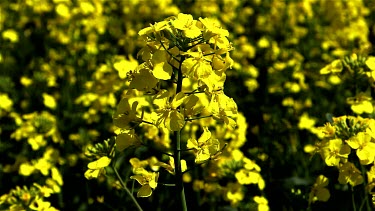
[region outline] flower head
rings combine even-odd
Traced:
[[[326,187],[328,184],[329,183],[328,178],[323,175],[319,175],[315,182],[309,195],[309,204],[310,204],[316,201],[322,201],[327,202],[330,197],[330,193],[328,189]]]
[[[365,165],[369,164],[373,162],[375,157],[375,144],[372,140],[372,138],[370,134],[364,132],[360,132],[355,136],[353,137],[346,141],[346,142],[352,149],[356,149],[356,153],[358,157],[360,160],[361,164]]]
[[[100,175],[105,173],[105,169],[104,168],[106,167],[110,164],[111,160],[111,159],[106,156],[104,156],[99,159],[95,161],[89,163],[88,165],[88,169],[85,173],[84,175],[87,179],[91,179],[96,178]]]
[[[151,196],[152,192],[152,190],[156,188],[157,186],[157,182],[159,175],[159,173],[153,172],[149,172],[143,168],[136,168],[134,172],[136,175],[129,177],[132,179],[138,180],[137,181],[138,183],[142,185],[142,187],[138,190],[137,195],[137,197],[147,197]]]

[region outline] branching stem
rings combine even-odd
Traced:
[[[126,192],[130,197],[137,208],[138,211],[143,211],[143,210],[133,195],[130,191],[126,186],[124,182],[118,172],[115,166],[115,163],[111,166],[115,173],[121,185]]]

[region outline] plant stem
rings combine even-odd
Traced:
[[[357,210],[356,207],[354,196],[354,190],[353,186],[351,187],[352,201],[353,211],[356,211]]]
[[[185,121],[191,121],[205,118],[209,118],[213,116],[214,115],[210,115],[206,116],[202,116],[190,118],[185,119]]]
[[[119,174],[117,170],[114,165],[112,166],[111,166],[115,173],[119,181],[123,188],[130,197],[135,205],[137,207],[138,211],[143,211],[143,210],[133,195],[130,191],[126,186]]]
[[[182,178],[181,159],[181,130],[174,132],[175,136],[175,141],[176,141],[174,153],[175,167],[176,186],[178,195],[178,203],[180,203],[183,211],[187,211],[187,207],[186,202],[184,190]]]
[[[185,196],[183,182],[182,178],[181,159],[181,130],[179,130],[174,132],[174,139],[175,143],[174,150],[175,172],[176,185],[177,193],[177,201],[181,206],[181,210],[186,211],[187,211],[186,199]],[[181,68],[184,59],[182,56],[180,63],[178,71],[178,75],[176,93],[177,94],[182,91],[182,80],[183,78]]]
[[[359,210],[362,210],[362,208],[364,205],[365,202],[366,204],[367,210],[371,210],[371,207],[368,194],[366,190],[366,185],[367,187],[366,182],[366,170],[363,165],[360,165],[361,169],[361,172],[364,179],[363,187],[364,193],[364,197],[363,201]]]

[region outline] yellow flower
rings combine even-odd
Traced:
[[[350,148],[347,144],[343,144],[343,141],[340,139],[333,139],[328,141],[327,145],[323,147],[323,154],[322,154],[325,161],[328,166],[338,166],[341,159],[347,159],[349,154],[350,154]]]
[[[371,57],[368,57],[365,63],[369,69],[373,71],[374,73],[375,69],[375,57],[369,56]]]
[[[368,182],[367,183],[366,189],[369,193],[373,193],[373,196],[375,196],[375,189],[374,191],[375,185],[375,165],[373,165],[367,173]]]
[[[53,189],[50,189],[52,188],[46,186],[42,186],[36,183],[33,184],[33,185],[38,188],[43,197],[47,197],[52,196],[50,195],[54,193]]]
[[[362,165],[366,165],[371,163],[374,161],[375,155],[375,144],[372,140],[372,138],[370,134],[364,132],[360,132],[355,136],[353,137],[346,141],[346,142],[352,149],[356,149],[356,153]]]
[[[56,7],[55,9],[57,14],[61,16],[62,17],[66,18],[70,18],[71,15],[69,7],[63,3],[59,3]]]
[[[214,19],[208,18],[203,18],[205,19],[199,18],[200,22],[198,24],[203,30],[203,36],[205,40],[209,40],[209,43],[213,44],[215,49],[216,50],[221,49],[216,53],[221,54],[222,54],[227,52],[233,49],[232,44],[228,41],[227,37],[229,36],[229,32],[221,27],[219,21]]]
[[[368,113],[373,113],[374,109],[373,108],[372,102],[372,98],[366,94],[362,93],[361,93],[357,95],[358,96],[348,98],[347,101],[347,103],[351,105],[351,109],[357,114]]]
[[[339,177],[338,179],[339,183],[343,184],[347,184],[348,182],[351,186],[355,186],[363,183],[364,180],[363,179],[361,172],[357,169],[353,163],[349,162],[345,163],[339,167]]]
[[[132,179],[138,180],[137,181],[138,183],[142,185],[142,187],[138,190],[137,195],[137,197],[147,197],[151,196],[152,192],[152,190],[156,188],[157,186],[157,182],[159,175],[159,173],[157,172],[149,172],[143,168],[136,168],[134,172],[136,175],[129,177]]]
[[[132,126],[129,124],[133,122],[137,122],[140,120],[136,117],[137,111],[136,111],[138,103],[137,101],[134,101],[130,108],[129,99],[130,98],[123,98],[119,103],[116,111],[113,118],[114,125],[118,127],[123,129],[127,129]]]
[[[54,181],[56,181],[58,185],[62,186],[63,184],[63,179],[61,174],[57,168],[55,167],[54,166],[51,170],[51,176]]]
[[[173,157],[169,157],[170,161],[169,159],[169,164],[161,162],[157,162],[156,165],[158,165],[164,168],[170,173],[174,175],[175,174],[174,169],[175,171],[175,164],[174,159]],[[187,165],[186,160],[182,159],[181,159],[181,170],[183,173],[186,169],[187,171]]]
[[[52,109],[55,109],[57,105],[56,102],[55,98],[53,96],[46,93],[44,93],[42,94],[43,98],[44,102],[43,100],[45,106]]]
[[[336,60],[335,60],[330,64],[326,66],[320,70],[320,74],[321,74],[338,73],[342,71],[343,68],[342,61],[338,59]]]
[[[299,129],[306,129],[308,130],[313,128],[316,122],[316,120],[310,117],[309,116],[307,113],[303,113],[301,117],[300,118],[298,125]]]
[[[208,129],[207,127],[203,127],[204,131],[198,140],[197,140],[193,138],[188,139],[187,144],[187,148],[191,148],[196,149],[197,153],[196,154],[195,162],[197,163],[201,163],[206,161],[216,154],[220,149],[220,144],[218,140],[216,139],[211,139],[211,133]]]
[[[213,114],[214,118],[219,119],[225,123],[228,126],[233,129],[236,127],[236,122],[232,118],[236,117],[238,112],[237,109],[237,105],[233,99],[226,96],[222,91],[220,92],[216,92],[212,94],[207,110],[212,114]]]
[[[155,97],[158,99],[154,100],[154,104],[158,106],[159,107],[158,112],[158,118],[156,124],[159,127],[165,127],[170,130],[173,131],[177,131],[181,129],[182,129],[185,124],[185,118],[183,114],[178,111],[178,107],[182,105],[187,97],[183,92],[178,93],[173,99],[172,102],[168,102],[169,96],[168,90],[163,92],[161,92]]]
[[[135,70],[138,65],[137,59],[136,61],[130,54],[129,56],[129,60],[123,59],[113,64],[113,66],[118,72],[118,74],[121,79],[125,79],[130,71]]]
[[[31,85],[33,82],[33,80],[27,77],[23,76],[22,76],[20,80],[20,82],[23,86],[27,87]]]
[[[131,80],[130,85],[129,83],[129,88],[134,89],[136,89],[140,91],[148,91],[155,87],[158,81],[152,73],[152,72],[148,66],[144,63],[141,63],[136,69],[130,76]]]
[[[19,168],[19,173],[20,175],[29,176],[33,173],[35,169],[34,165],[32,165],[28,163],[22,163]]]
[[[51,203],[47,201],[43,201],[43,198],[42,198],[38,196],[34,199],[34,200],[29,206],[29,207],[31,210],[46,211],[57,211],[57,209],[53,207],[51,207]]]
[[[330,137],[334,137],[336,130],[335,126],[332,126],[330,122],[327,122],[323,127],[317,128],[322,131],[323,134],[324,132],[325,137],[330,138]]]
[[[44,135],[39,134],[38,135],[34,135],[28,138],[28,142],[32,148],[33,150],[37,150],[41,147],[45,146],[47,143],[46,139],[42,136]]]
[[[175,28],[183,31],[186,37],[190,38],[194,38],[198,37],[201,33],[201,30],[197,27],[196,23],[197,21],[192,19],[194,18],[191,16],[193,15],[180,13],[179,15],[178,13],[177,19],[173,20],[172,23]]]
[[[13,103],[13,101],[9,98],[7,94],[1,94],[0,92],[0,113],[3,108],[6,111],[10,111],[12,107]]]
[[[142,161],[135,157],[133,159],[132,157],[129,161],[133,168],[133,172],[136,170],[134,169],[143,168],[147,166],[149,162],[146,160],[142,160]]]
[[[258,211],[267,211],[269,210],[268,201],[265,197],[261,196],[254,196],[253,199],[258,205]]]
[[[19,37],[17,33],[14,29],[9,29],[2,32],[2,36],[6,41],[7,39],[14,43],[17,42],[18,42],[19,38]]]
[[[240,202],[244,199],[244,194],[242,189],[242,185],[241,185],[237,183],[228,183],[227,188],[227,192],[225,196],[228,201],[230,201],[231,205],[234,206]]]
[[[245,185],[252,184],[257,184],[260,190],[263,190],[265,186],[265,182],[258,171],[254,170],[242,169],[235,173],[235,176],[239,184]]]
[[[85,173],[84,175],[86,178],[87,179],[91,179],[96,178],[100,175],[105,173],[105,169],[104,168],[108,166],[110,164],[111,160],[111,159],[106,156],[104,156],[99,159],[95,161],[89,163],[88,165],[88,169]]]
[[[197,80],[203,79],[209,77],[213,72],[210,59],[207,57],[203,55],[212,48],[206,45],[200,45],[196,47],[196,51],[189,51],[189,52],[185,54],[191,56],[183,61],[182,64],[182,73],[192,79]]]
[[[218,21],[210,18],[199,18],[199,21],[203,24],[204,28],[206,34],[205,39],[208,39],[213,36],[218,35],[222,37],[228,37],[229,35],[229,34],[228,30],[223,29],[219,24]]]
[[[172,74],[173,70],[172,66],[168,63],[168,55],[167,51],[161,50],[157,50],[157,51],[153,53],[151,61],[153,68],[152,72],[156,79],[168,80],[171,79]]]
[[[145,36],[149,35],[153,33],[158,33],[163,30],[167,28],[168,24],[168,22],[166,21],[160,21],[162,22],[158,22],[154,24],[155,25],[150,24],[150,27],[147,27],[139,31],[138,34],[140,36]]]
[[[313,186],[311,191],[309,195],[309,204],[313,203],[316,201],[322,201],[327,202],[330,197],[330,193],[328,189],[326,188],[325,188],[328,184],[329,183],[328,178],[323,175],[319,175],[314,185]]]
[[[116,148],[120,151],[122,151],[132,146],[136,146],[140,145],[141,142],[139,141],[138,137],[135,133],[134,129],[130,130],[127,130],[122,133],[117,135],[116,140]]]

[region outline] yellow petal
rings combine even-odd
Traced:
[[[152,192],[152,190],[150,186],[149,185],[145,185],[143,186],[139,189],[139,190],[137,194],[137,197],[147,197],[151,196]]]
[[[147,184],[147,182],[143,176],[141,175],[134,175],[129,178],[131,179],[135,179],[139,184],[143,185]]]
[[[98,169],[103,168],[109,165],[111,161],[111,159],[106,156],[104,156],[99,159],[95,161],[89,163],[88,166],[89,169]]]
[[[193,148],[198,149],[198,144],[197,140],[196,140],[192,138],[190,138],[189,140],[188,138],[187,144],[187,148],[192,149]]]
[[[172,66],[167,62],[167,55],[166,51],[158,50],[153,54],[152,59],[151,61],[154,67],[152,72],[156,79],[169,80],[171,77],[173,71]]]
[[[317,188],[316,195],[319,201],[323,201],[324,202],[328,201],[330,197],[330,193],[328,189],[326,188],[319,188],[318,190]]]
[[[174,98],[172,102],[172,107],[173,109],[177,109],[184,101],[186,98],[187,100],[187,96],[182,92],[179,92]]]
[[[202,134],[198,140],[198,143],[201,143],[199,144],[207,142],[211,137],[211,133],[208,128],[209,127],[203,127],[203,131],[204,130]]]
[[[357,149],[359,148],[358,137],[353,137],[348,140],[345,142],[353,149]]]
[[[155,87],[158,81],[153,74],[151,74],[149,70],[145,69],[140,69],[138,73],[133,74],[133,78],[129,86],[131,88],[138,89],[136,90],[143,91],[147,91]]]
[[[99,175],[100,171],[98,170],[88,169],[84,174],[85,178],[89,180],[95,178],[97,178]]]
[[[367,58],[366,62],[365,62],[368,68],[372,70],[373,71],[375,71],[375,57],[370,57],[368,58]]]
[[[134,130],[133,130],[128,133],[124,133],[117,135],[116,140],[116,146],[119,151],[122,151],[128,148],[129,147],[134,146],[139,144],[139,141],[134,133]]]
[[[198,151],[198,152],[195,159],[195,163],[199,164],[200,163],[207,161],[210,157],[210,155],[203,150],[202,150]]]
[[[46,93],[44,93],[42,94],[44,101],[44,105],[49,108],[54,109],[55,109],[57,104],[56,105],[56,101],[54,97],[53,96]]]
[[[169,126],[170,130],[174,131],[178,131],[178,130],[182,129],[185,124],[184,115],[176,111],[172,111],[169,118],[166,119],[166,124]],[[168,123],[169,120],[169,125]]]
[[[164,62],[160,62],[162,63],[155,64],[152,72],[155,77],[155,78],[163,80],[169,80],[171,78],[172,74],[173,71],[171,66],[168,63]]]

